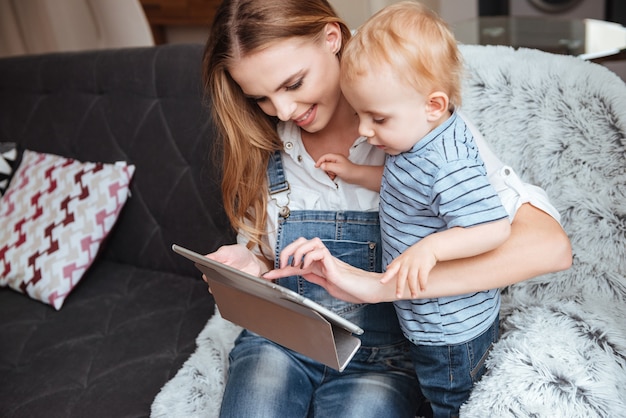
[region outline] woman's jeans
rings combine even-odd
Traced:
[[[221,412],[221,417],[291,417],[413,417],[422,399],[410,355],[410,344],[403,336],[392,304],[353,304],[335,299],[319,286],[309,283],[300,276],[280,280],[280,284],[323,305],[360,326],[366,332],[360,337],[362,345],[346,368],[341,373],[250,332],[243,330],[230,354],[230,365]],[[276,255],[285,246],[301,236],[307,238],[320,237],[335,256],[357,267],[370,271],[380,271],[380,232],[377,212],[292,211],[289,217],[279,222]]]
[[[237,340],[230,357],[229,379],[222,404],[221,417],[265,417],[269,418],[288,417],[373,417],[414,417],[420,397],[417,384],[412,375],[413,366],[406,352],[407,348],[404,344],[377,349],[368,348],[359,350],[347,368],[341,373],[247,331],[243,331]]]

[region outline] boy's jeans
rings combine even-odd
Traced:
[[[458,417],[460,406],[468,399],[474,384],[481,378],[485,371],[485,361],[493,344],[497,341],[499,332],[499,315],[489,329],[475,339],[463,344],[448,346],[441,346],[411,345],[411,353],[422,392],[431,403],[434,418]]]

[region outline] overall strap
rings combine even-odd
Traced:
[[[272,200],[274,200],[278,207],[280,208],[279,213],[283,218],[289,218],[290,210],[288,206],[289,202],[290,187],[285,175],[282,159],[281,151],[277,149],[270,157],[268,163],[267,174],[269,189],[269,193]]]

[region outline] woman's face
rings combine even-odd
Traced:
[[[336,55],[341,45],[341,33],[337,25],[327,24],[325,31],[325,35],[321,41],[313,41],[309,39],[295,37],[276,42],[267,48],[244,56],[236,60],[229,67],[229,72],[248,98],[253,99],[266,114],[277,117],[283,121],[292,120],[303,129],[312,133],[322,130],[328,124],[334,113],[341,96],[339,84],[339,61]]]

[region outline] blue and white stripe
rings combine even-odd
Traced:
[[[503,219],[508,217],[497,194],[487,179],[486,172],[470,131],[461,117],[455,112],[449,119],[416,144],[410,151],[394,156],[387,156],[380,194],[380,214],[383,249],[383,267],[387,265],[410,246],[429,234],[455,226],[468,227]],[[465,342],[477,336],[490,326],[498,312],[500,302],[499,289],[454,297],[425,300],[399,301],[394,303],[405,335],[414,343],[435,345],[454,344]]]

